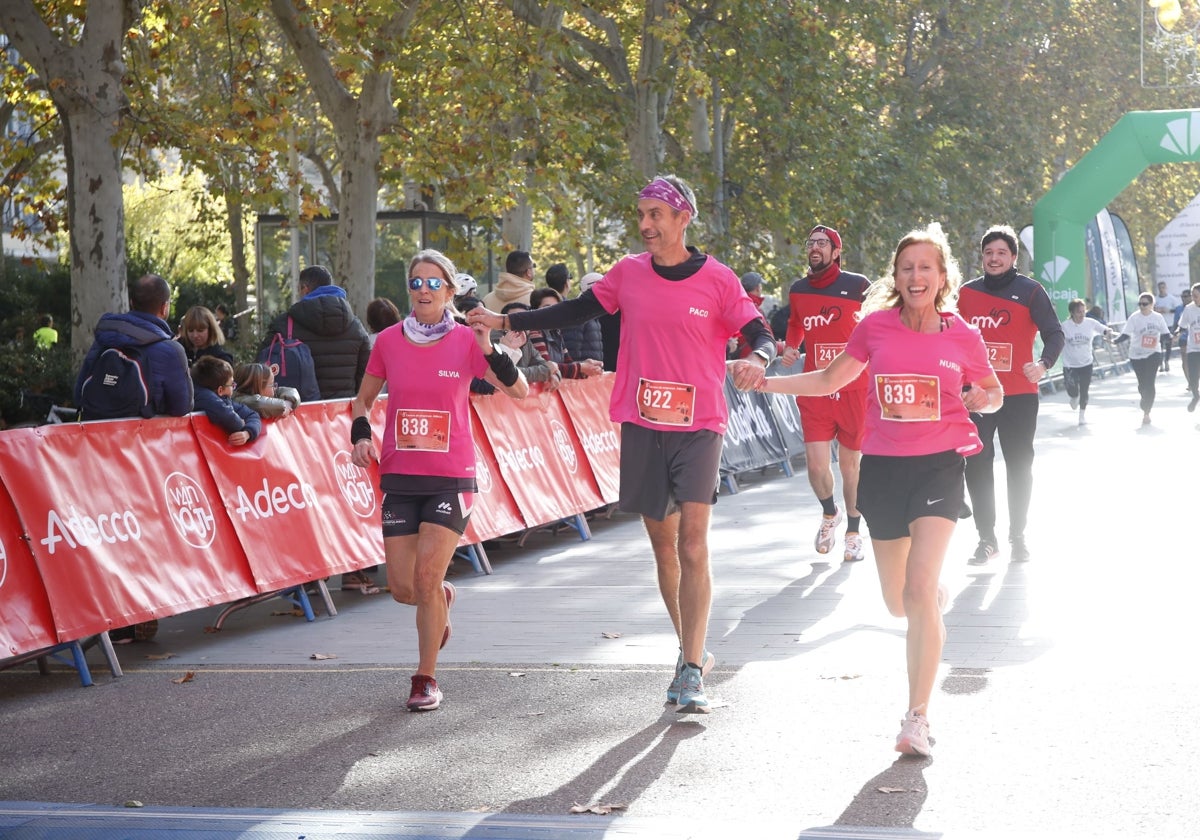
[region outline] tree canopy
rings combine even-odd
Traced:
[[[359,311],[373,295],[375,212],[421,205],[495,222],[495,251],[530,246],[541,264],[566,261],[579,272],[604,268],[637,243],[632,211],[635,192],[654,172],[673,172],[694,183],[702,207],[691,239],[738,270],[758,269],[777,292],[803,271],[802,240],[818,220],[841,229],[848,266],[877,277],[904,231],[931,220],[943,222],[967,270],[975,268],[978,236],[991,223],[1027,224],[1035,201],[1128,110],[1190,107],[1199,89],[1147,89],[1139,81],[1140,13],[1137,4],[1092,0],[942,2],[754,0],[618,0],[603,4],[509,0],[501,2],[250,0],[8,0],[0,6],[0,31],[8,40],[0,109],[10,128],[0,140],[0,194],[21,237],[70,231],[74,322],[83,346],[99,313],[123,304],[124,226],[120,196],[121,173],[169,188],[182,183],[175,169],[200,173],[209,197],[196,212],[219,214],[233,255],[228,277],[245,299],[253,258],[246,230],[255,213],[282,213],[297,223],[326,213],[339,215],[333,267]],[[1196,194],[1196,179],[1184,168],[1148,172],[1113,204],[1139,241],[1146,242]]]

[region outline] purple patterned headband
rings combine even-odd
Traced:
[[[682,194],[669,181],[659,177],[651,181],[639,194],[639,200],[649,199],[661,201],[677,211],[686,211],[695,216],[697,211]]]

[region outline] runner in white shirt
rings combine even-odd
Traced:
[[[1130,315],[1117,339],[1118,343],[1129,343],[1129,359],[1137,378],[1140,397],[1140,407],[1143,412],[1142,425],[1149,425],[1151,421],[1150,413],[1156,397],[1156,378],[1162,358],[1161,337],[1168,332],[1166,322],[1160,314],[1153,311],[1154,296],[1149,293],[1142,293],[1139,298],[1139,311]]]
[[[1188,405],[1188,411],[1193,412],[1200,401],[1200,282],[1192,287],[1192,302],[1185,307],[1179,319],[1177,335],[1181,344],[1181,351],[1185,352],[1184,364],[1189,390],[1192,395]]]
[[[1061,357],[1064,381],[1072,409],[1079,409],[1078,426],[1086,425],[1085,413],[1088,405],[1090,384],[1093,371],[1093,338],[1100,334],[1110,341],[1112,334],[1111,329],[1094,319],[1085,316],[1086,304],[1084,300],[1076,298],[1069,303],[1069,318],[1061,322],[1066,340]]]

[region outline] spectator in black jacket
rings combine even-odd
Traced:
[[[604,316],[598,319],[594,319],[581,325],[564,328],[562,331],[570,356],[577,361],[592,359],[603,362],[605,358],[605,348],[601,324]],[[591,272],[582,277],[580,283],[580,295],[602,278],[602,274]]]
[[[370,355],[371,343],[366,329],[349,305],[345,290],[333,284],[333,277],[327,268],[318,265],[305,268],[299,275],[299,288],[302,298],[273,320],[264,337],[260,350],[268,346],[274,333],[287,334],[287,317],[293,318],[293,337],[307,344],[312,356],[321,399],[355,397]]]

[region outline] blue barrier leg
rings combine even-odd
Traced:
[[[93,685],[93,681],[84,654],[82,647],[78,640],[69,643],[69,647],[73,660],[73,665],[79,673],[82,685],[85,687]]]

